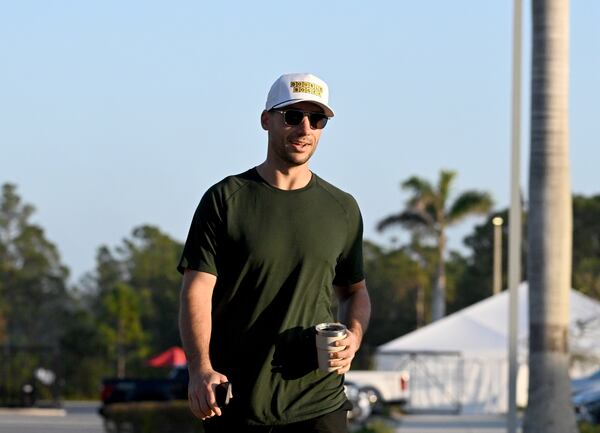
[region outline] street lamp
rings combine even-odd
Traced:
[[[503,218],[497,216],[492,219],[492,223],[494,226],[494,242],[493,265],[493,294],[495,295],[500,293],[502,285],[502,230]]]

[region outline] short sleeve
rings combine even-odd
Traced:
[[[342,286],[356,283],[364,280],[363,259],[363,221],[358,206],[352,198],[352,206],[348,212],[348,240],[344,249],[338,261],[335,271],[335,276],[333,284]]]
[[[223,208],[217,192],[214,187],[206,192],[202,198],[194,214],[181,258],[177,267],[178,271],[183,274],[186,268],[197,271],[206,272],[214,275],[218,275],[217,268],[217,252],[219,248],[220,236],[223,218]]]

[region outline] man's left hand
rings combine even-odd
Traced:
[[[360,339],[356,334],[348,330],[345,338],[335,341],[333,346],[340,347],[346,346],[343,350],[336,352],[331,352],[330,355],[329,365],[332,367],[340,367],[335,371],[339,374],[344,374],[349,371],[353,359],[360,346]]]

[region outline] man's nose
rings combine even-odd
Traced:
[[[309,118],[307,115],[304,115],[302,119],[302,120],[298,126],[303,132],[307,133],[311,130]]]

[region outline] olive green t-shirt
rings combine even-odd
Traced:
[[[353,197],[326,182],[313,173],[309,185],[297,190],[280,190],[266,183],[254,168],[244,173],[226,178],[206,191],[195,213],[178,269],[181,273],[187,268],[216,275],[217,279],[212,299],[212,327],[210,355],[214,369],[226,375],[232,384],[234,397],[223,413],[249,424],[275,425],[310,419],[336,410],[345,403],[342,375],[318,371],[314,334],[314,324],[335,321],[331,309],[333,285],[347,285],[363,280],[362,245],[362,220],[358,206]]]

